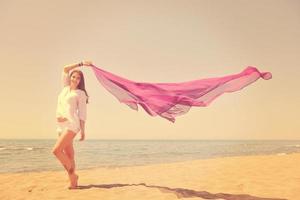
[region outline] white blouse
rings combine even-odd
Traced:
[[[70,79],[69,74],[63,71],[61,79],[62,83],[62,90],[58,96],[57,102],[56,117],[64,117],[68,119],[71,123],[75,123],[79,128],[80,126],[80,120],[86,121],[87,117],[87,110],[86,101],[87,97],[84,91],[79,89],[73,90],[70,89]]]

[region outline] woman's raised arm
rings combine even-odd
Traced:
[[[90,61],[83,61],[83,62],[71,64],[69,65],[65,65],[63,69],[65,73],[70,73],[68,72],[74,68],[82,66],[88,66],[92,65],[92,62]]]

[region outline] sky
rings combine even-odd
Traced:
[[[1,101],[1,128],[0,139],[57,139],[55,113],[58,95],[61,89],[61,73],[63,66],[86,60],[92,61],[96,66],[131,80],[145,82],[180,82],[239,73],[248,66],[255,66],[261,71],[270,71],[274,77],[270,80],[260,79],[240,91],[222,94],[207,107],[192,107],[189,112],[176,118],[176,122],[172,123],[163,118],[149,116],[141,107],[136,111],[121,103],[100,85],[91,68],[79,68],[84,73],[86,87],[90,102],[87,106],[86,139],[143,139],[180,140],[184,139],[195,140],[263,140],[267,139],[278,140],[300,140],[299,114],[300,110],[300,61],[299,57],[300,47],[300,0],[255,0],[251,1],[237,0],[154,0],[150,1],[128,0],[90,1],[69,0],[51,1],[29,0],[22,1],[8,0],[0,0],[0,61],[2,94]]]

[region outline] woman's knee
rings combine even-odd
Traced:
[[[53,153],[51,154],[57,155],[61,153],[62,153],[63,150],[59,148],[55,147],[56,148],[53,148],[51,152]]]

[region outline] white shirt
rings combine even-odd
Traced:
[[[86,101],[87,97],[84,91],[80,89],[72,90],[70,88],[70,79],[69,74],[63,71],[62,74],[61,81],[62,79],[62,90],[58,96],[57,102],[56,117],[64,117],[68,119],[71,123],[75,123],[79,128],[80,126],[80,120],[82,120],[86,121],[87,111]]]

